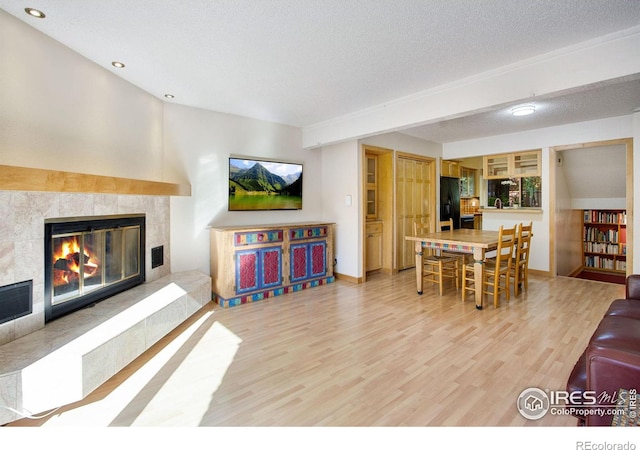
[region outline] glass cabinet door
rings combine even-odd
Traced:
[[[486,178],[503,178],[507,176],[509,172],[509,155],[497,155],[495,156],[489,156],[485,157],[484,161],[485,165],[484,172]]]
[[[520,175],[533,176],[540,176],[540,152],[531,152],[527,153],[519,153],[514,155],[514,165],[513,174],[516,176]]]
[[[371,156],[367,156],[366,160],[367,166],[367,183],[370,184],[376,184],[376,171],[377,173],[376,166],[376,158]]]
[[[475,188],[476,170],[463,167],[461,169],[461,173],[460,194],[461,198],[470,197],[475,197]]]
[[[377,218],[377,157],[373,155],[366,155],[366,182],[367,180],[366,189],[366,215],[367,219],[373,219]]]

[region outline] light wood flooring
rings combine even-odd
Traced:
[[[577,423],[572,417],[547,415],[538,421],[526,420],[516,411],[517,396],[526,388],[563,389],[572,368],[611,300],[624,297],[624,286],[579,279],[531,277],[528,291],[494,309],[490,301],[483,311],[476,310],[473,296],[464,304],[454,286],[448,286],[444,296],[438,296],[436,285],[426,286],[423,296],[416,295],[414,270],[407,270],[395,275],[373,274],[367,283],[357,285],[344,281],[228,309],[210,304],[84,400],[62,408],[39,420],[22,419],[7,426],[93,425],[98,426],[572,426]]]

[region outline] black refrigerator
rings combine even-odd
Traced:
[[[448,177],[440,177],[440,221],[446,221],[452,218],[454,225],[454,229],[460,228],[460,187],[458,178]]]

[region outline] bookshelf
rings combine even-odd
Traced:
[[[583,253],[584,269],[619,273],[626,274],[626,210],[601,210],[589,209],[583,211]]]

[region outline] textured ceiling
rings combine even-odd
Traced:
[[[175,103],[298,126],[307,126],[369,108],[445,84],[618,31],[640,25],[640,3],[636,0],[295,0],[192,0],[187,2],[150,0],[69,1],[65,0],[0,0],[1,8],[162,100],[165,93],[175,94]],[[625,80],[620,86],[594,86],[594,92],[567,93],[563,104],[547,105],[550,123],[569,122],[629,113],[638,103],[639,80]],[[512,130],[497,111],[485,111],[487,115],[471,117],[407,132],[438,142],[453,141]],[[46,20],[36,19],[24,14],[24,7],[39,8],[47,14]],[[114,69],[110,64],[114,59],[126,63],[126,69]],[[611,102],[609,94],[624,100]]]
[[[510,110],[513,105],[499,105],[491,110],[408,129],[404,133],[436,142],[445,143],[524,131],[553,126],[627,115],[640,105],[640,76],[633,76],[591,86],[586,86],[576,92],[561,92],[548,96],[535,98],[536,114],[527,116],[515,117],[511,115]]]

